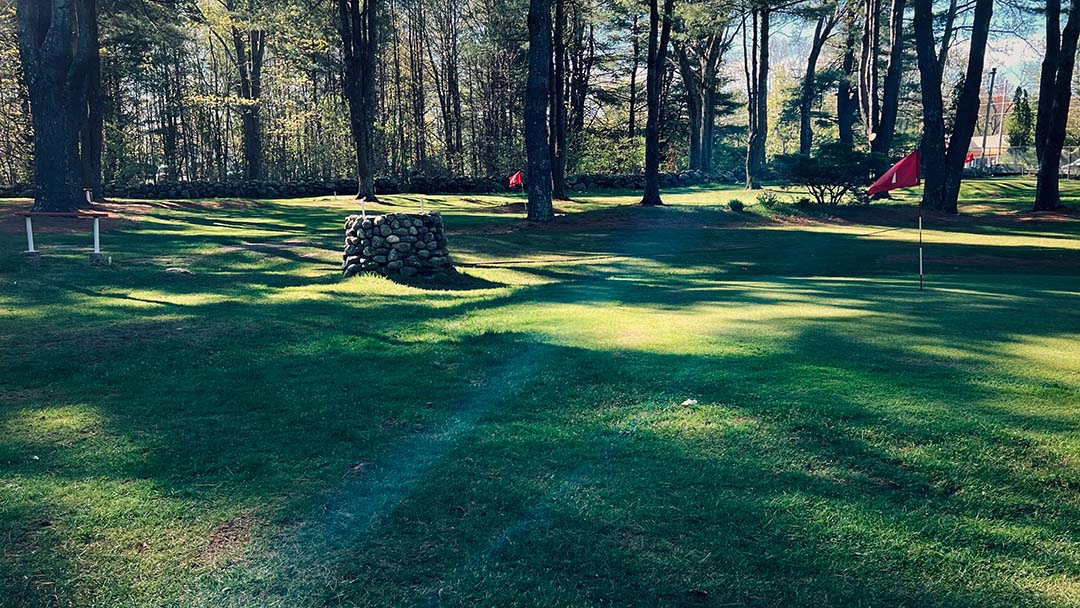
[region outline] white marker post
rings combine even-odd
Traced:
[[[26,231],[28,247],[27,253],[34,253],[36,252],[34,244],[32,228],[32,218],[28,215],[24,218],[25,220]]]
[[[93,254],[100,254],[100,244],[99,221],[99,217],[95,216],[93,219]]]
[[[923,249],[922,226],[922,200],[920,199],[918,210],[918,220],[919,242],[919,251],[918,255],[919,259],[919,287],[920,291],[923,291],[924,276],[923,273]]]

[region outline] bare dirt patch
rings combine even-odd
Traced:
[[[244,545],[250,540],[252,528],[255,522],[254,517],[249,514],[243,514],[223,523],[210,532],[206,548],[196,560],[196,565],[211,566],[233,560],[240,553]]]

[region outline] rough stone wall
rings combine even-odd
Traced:
[[[441,216],[437,213],[417,214],[389,214],[364,218],[357,215],[348,216],[345,223],[345,243],[343,271],[346,277],[362,272],[369,272],[387,276],[408,276],[445,277],[455,272],[449,254]]]

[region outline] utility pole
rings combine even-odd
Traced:
[[[987,141],[989,126],[989,120],[991,108],[993,104],[993,98],[994,84],[996,76],[996,67],[991,69],[990,74],[990,81],[988,89],[988,96],[986,108],[984,114],[984,130],[982,140],[982,144],[981,159],[982,157],[981,167],[984,174],[988,171],[989,163],[989,159],[987,155]]]

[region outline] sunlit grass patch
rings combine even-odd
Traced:
[[[428,606],[432,605],[1065,606],[1074,604],[1080,573],[1080,447],[1077,223],[1022,214],[1030,184],[1020,179],[968,183],[963,196],[978,212],[926,222],[927,290],[917,289],[913,194],[861,208],[729,211],[729,198],[754,202],[754,194],[732,188],[690,188],[664,194],[669,208],[641,209],[637,193],[581,193],[552,226],[528,226],[519,213],[522,196],[391,196],[368,212],[442,211],[461,277],[444,283],[340,276],[343,217],[360,209],[350,196],[268,201],[119,203],[130,216],[103,235],[113,266],[88,267],[83,234],[51,234],[36,265],[14,255],[0,259],[0,606]],[[21,232],[0,230],[0,245],[17,252]]]

